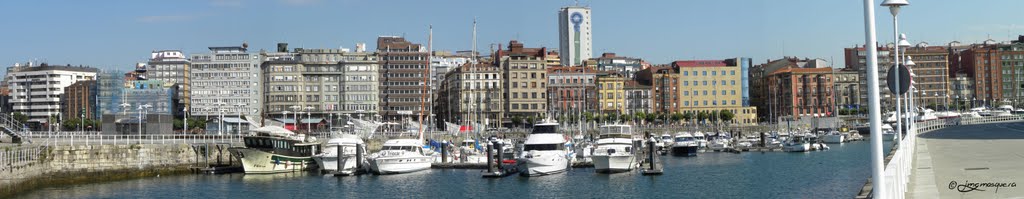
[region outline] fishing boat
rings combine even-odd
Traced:
[[[845,135],[839,131],[833,130],[819,136],[819,140],[823,141],[824,143],[831,144],[837,144],[845,142]]]
[[[596,143],[596,147],[594,153],[591,157],[593,161],[596,172],[601,173],[616,173],[629,171],[635,169],[637,164],[636,155],[636,150],[633,146],[632,134],[632,126],[621,124],[614,124],[612,125],[604,125],[598,128],[599,138]]]
[[[567,141],[563,135],[557,132],[558,127],[558,123],[552,119],[545,119],[534,126],[532,132],[528,135],[523,147],[523,154],[516,160],[520,167],[520,175],[528,177],[548,175],[562,173],[566,171],[569,165],[568,151],[565,147]]]
[[[280,173],[311,170],[318,167],[312,157],[317,152],[320,145],[314,137],[308,137],[304,134],[297,134],[284,128],[277,126],[265,126],[250,131],[249,134],[243,137],[244,147],[235,147],[229,148],[229,151],[237,157],[242,164],[244,172],[248,174],[257,174]]]
[[[323,172],[334,172],[345,175],[351,175],[356,173],[359,168],[356,166],[364,165],[365,159],[365,155],[356,153],[365,153],[366,151],[363,139],[356,135],[352,134],[340,134],[339,136],[328,140],[322,147],[324,149],[322,153],[312,156]]]

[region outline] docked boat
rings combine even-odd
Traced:
[[[312,156],[317,153],[320,145],[314,137],[308,137],[304,134],[297,134],[284,128],[276,126],[265,126],[250,131],[249,135],[243,137],[244,147],[235,147],[229,148],[229,151],[237,157],[242,164],[245,173],[252,174],[280,173],[311,170],[317,168],[316,164]]]
[[[523,154],[518,158],[517,163],[519,163],[521,176],[541,176],[562,173],[566,171],[569,165],[569,159],[567,156],[568,152],[565,146],[566,141],[562,134],[557,132],[558,124],[555,120],[546,119],[533,126],[532,132],[528,135],[523,147]]]
[[[669,134],[662,134],[660,137],[659,141],[657,144],[660,148],[661,149],[665,149],[669,148],[673,145],[674,141],[673,140],[673,136]]]
[[[783,151],[788,152],[806,152],[811,150],[811,144],[806,135],[798,134],[793,134],[789,140],[783,144]]]
[[[916,121],[920,122],[923,121],[929,121],[939,119],[939,118],[933,109],[925,109],[917,116]]]
[[[830,144],[836,144],[845,142],[845,135],[842,133],[838,131],[830,131],[830,132],[823,134],[818,137],[820,137],[819,139],[825,143]]]
[[[698,131],[693,133],[693,136],[696,142],[697,142],[698,148],[707,148],[708,143],[707,138],[702,132],[701,132]]]
[[[727,133],[721,132],[714,136],[713,135],[713,139],[709,141],[708,148],[708,149],[715,150],[723,150],[727,149],[732,148],[731,144],[732,140],[731,136]]]
[[[601,173],[613,173],[630,171],[634,169],[638,163],[636,159],[636,150],[633,146],[632,137],[632,127],[628,125],[617,124],[615,125],[605,125],[598,128],[599,134],[599,138],[596,143],[596,147],[592,158],[596,172]]]
[[[942,119],[957,118],[961,117],[961,114],[953,111],[943,111],[941,112],[935,113],[935,115],[938,119]]]
[[[889,124],[885,124],[881,126],[882,130],[882,137],[883,141],[886,140],[896,140],[897,136],[895,135],[897,135],[894,129]]]
[[[392,139],[386,141],[382,146],[381,150],[368,156],[368,161],[371,172],[378,174],[398,174],[415,172],[430,169],[432,157],[426,154],[423,149],[421,140],[415,139]]]
[[[698,151],[699,146],[696,140],[691,133],[687,132],[681,132],[676,135],[674,139],[674,143],[671,149],[671,154],[674,156],[685,156],[689,157],[696,156]]]
[[[342,134],[337,137],[329,139],[322,147],[324,149],[322,153],[312,156],[323,172],[334,172],[345,175],[350,175],[354,174],[359,170],[358,166],[365,165],[365,154],[356,154],[359,153],[366,153],[364,141],[359,136],[352,134]]]

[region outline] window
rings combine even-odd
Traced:
[[[702,71],[702,75],[705,76],[707,76],[707,74],[708,76],[707,71]]]

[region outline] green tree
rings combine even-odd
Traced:
[[[529,116],[528,115],[527,120],[530,125],[532,125],[536,124],[537,118],[536,116]]]
[[[709,117],[709,116],[708,112],[704,111],[700,111],[697,115],[697,121],[700,123],[704,123]]]
[[[617,121],[617,119],[619,115],[616,113],[607,113],[606,116],[606,121],[612,122]]]
[[[632,117],[637,120],[646,120],[647,113],[642,112],[638,112],[634,114],[636,116]]]
[[[671,115],[671,120],[675,123],[677,123],[683,119],[683,114],[676,112]]]
[[[517,115],[512,117],[512,123],[514,127],[518,127],[522,125],[522,120],[521,116]]]
[[[622,117],[622,121],[633,121],[633,119],[634,119],[636,115],[634,114],[624,114]]]
[[[586,122],[591,122],[595,121],[595,117],[593,113],[589,112],[585,112],[583,115],[584,119],[585,117]]]
[[[684,119],[688,122],[694,119],[695,115],[691,112],[686,112],[688,113],[683,114],[683,119]]]
[[[29,118],[27,115],[20,112],[16,112],[12,114],[14,115],[13,116],[16,121],[23,124],[27,122]]]
[[[658,114],[656,113],[649,113],[651,114],[646,114],[644,119],[648,122],[653,122],[657,120]]]
[[[728,110],[723,110],[719,112],[719,117],[720,117],[722,121],[729,122],[731,122],[734,118],[735,115],[730,111]]]

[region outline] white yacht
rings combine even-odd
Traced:
[[[961,114],[957,112],[953,111],[943,111],[935,114],[935,116],[939,119],[957,118],[961,117]]]
[[[245,147],[235,147],[229,148],[229,151],[237,157],[241,162],[245,173],[249,174],[278,173],[302,171],[316,168],[316,164],[311,157],[318,152],[319,143],[315,141],[315,137],[308,137],[304,134],[297,134],[278,126],[266,126],[251,130],[249,135],[243,137]]]
[[[365,163],[365,154],[361,157],[357,157],[357,147],[360,147],[362,152],[366,153],[364,141],[359,136],[352,134],[342,134],[337,137],[329,139],[326,143],[323,144],[323,152],[312,157],[324,172],[334,172],[336,171],[341,174],[349,175],[356,174],[358,163]]]
[[[882,130],[882,137],[883,141],[888,140],[896,140],[896,133],[892,126],[889,125],[889,124],[885,124],[881,126]]]
[[[391,139],[384,143],[381,150],[368,156],[369,166],[372,172],[379,174],[391,174],[408,173],[430,169],[432,157],[424,153],[421,140],[415,139]]]
[[[843,133],[834,130],[827,133],[823,134],[819,136],[819,140],[821,140],[825,143],[832,144],[837,144],[845,142],[845,136]]]
[[[708,149],[715,150],[722,150],[726,149],[731,148],[731,136],[727,133],[723,132],[719,132],[716,136],[714,136],[712,140],[710,140],[708,145]]]
[[[698,131],[692,134],[697,143],[699,149],[700,148],[706,148],[708,144],[707,137],[701,132]]]
[[[673,145],[671,149],[671,154],[674,156],[696,156],[697,154],[698,144],[696,140],[691,133],[687,132],[681,132],[676,135],[674,139],[675,143]]]
[[[565,146],[566,141],[563,135],[557,132],[558,124],[555,120],[545,119],[534,126],[532,131],[525,141],[523,148],[523,152],[517,161],[520,167],[520,176],[538,176],[562,173],[566,171],[569,165],[569,157],[567,157],[568,152]]]
[[[674,143],[673,138],[673,136],[669,134],[663,134],[660,136],[660,140],[658,144],[664,149],[670,148],[673,144]]]
[[[811,150],[811,144],[806,135],[795,133],[788,141],[783,144],[783,151],[788,152],[806,152]]]
[[[921,114],[917,116],[916,121],[920,122],[923,121],[927,121],[939,119],[938,115],[936,114],[934,110],[930,109],[924,109],[923,111],[918,114]]]
[[[596,143],[596,147],[592,156],[595,169],[598,173],[613,173],[630,171],[635,168],[638,163],[636,159],[636,150],[633,146],[632,138],[633,134],[631,125],[616,124],[614,125],[605,125],[598,128],[599,134],[599,138]]]

